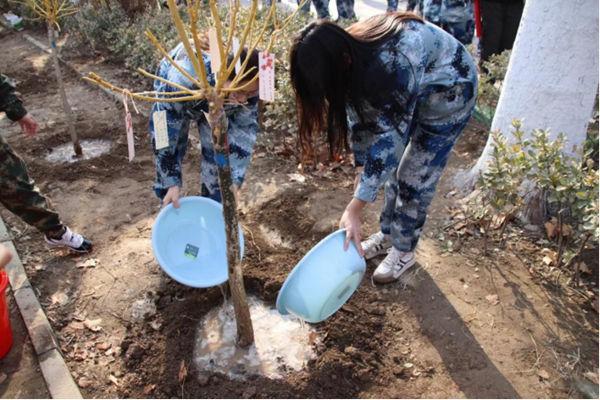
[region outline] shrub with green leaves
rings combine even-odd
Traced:
[[[479,83],[477,103],[475,114],[475,118],[486,125],[491,126],[502,88],[502,83],[506,74],[511,53],[511,50],[507,50],[498,55],[494,55],[490,57],[489,61],[483,63],[484,70],[479,76]]]
[[[494,142],[493,149],[486,172],[480,177],[479,182],[483,197],[483,205],[479,214],[481,218],[492,215],[512,215],[522,211],[531,193],[541,196],[546,207],[546,215],[556,227],[555,232],[550,238],[555,239],[557,251],[554,262],[558,266],[569,266],[589,242],[598,244],[598,218],[599,176],[594,162],[590,157],[594,151],[587,146],[577,149],[574,156],[564,150],[568,147],[568,139],[562,134],[552,141],[549,130],[534,129],[530,138],[525,137],[520,120],[515,120],[512,124],[514,140],[510,144],[505,135],[499,132],[492,132]]]

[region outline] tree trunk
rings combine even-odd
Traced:
[[[56,34],[53,27],[49,25],[48,32],[52,53],[55,71],[57,79],[61,98],[64,112],[65,112],[75,154],[78,157],[82,156],[82,149],[77,136],[74,125],[74,120],[71,108],[68,102],[62,79],[62,76],[55,42],[56,38]]]
[[[581,147],[586,138],[587,129],[595,99],[598,83],[598,0],[565,1],[561,0],[527,0],[501,94],[492,125],[492,131],[501,130],[512,143],[515,139],[510,133],[511,122],[516,118],[522,118],[524,130],[529,137],[534,128],[550,128],[554,138],[561,132],[568,137],[570,145],[565,151],[570,152],[573,144]],[[459,179],[464,186],[472,187],[481,173],[486,170],[493,146],[491,135],[484,151],[474,168]]]
[[[236,317],[237,329],[237,342],[239,347],[246,347],[252,344],[254,340],[253,328],[243,280],[243,271],[241,259],[241,251],[239,237],[239,229],[233,179],[230,167],[228,139],[227,133],[228,129],[223,102],[213,91],[209,97],[209,111],[207,119],[211,127],[220,188],[221,192],[227,244],[227,255],[229,282]]]

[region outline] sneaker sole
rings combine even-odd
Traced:
[[[82,254],[86,253],[90,253],[92,252],[94,248],[93,243],[91,246],[89,250],[81,250],[75,249],[71,247],[64,245],[53,244],[53,243],[46,241],[46,244],[51,247],[58,248],[62,248],[67,249],[76,253]]]
[[[388,249],[392,246],[385,248],[384,248],[380,250],[369,254],[365,254],[365,259],[368,260],[369,260],[380,255],[384,255],[387,254]]]
[[[391,276],[391,277],[380,278],[376,278],[374,274],[372,278],[374,282],[381,283],[390,283],[398,280],[404,273],[415,265],[416,261],[416,260],[413,256],[413,259],[408,262],[407,263],[398,276],[396,277]]]

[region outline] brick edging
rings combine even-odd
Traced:
[[[3,221],[0,216],[0,242],[11,251],[13,258],[6,268],[14,298],[22,316],[38,359],[41,371],[51,397],[55,399],[79,399],[83,398],[65,362],[59,346],[45,313],[39,302],[29,281],[19,256]]]

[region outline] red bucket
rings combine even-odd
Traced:
[[[12,345],[13,341],[11,326],[9,316],[8,308],[6,300],[5,291],[8,285],[8,277],[6,271],[2,270],[0,273],[0,359],[2,359],[9,351]]]

